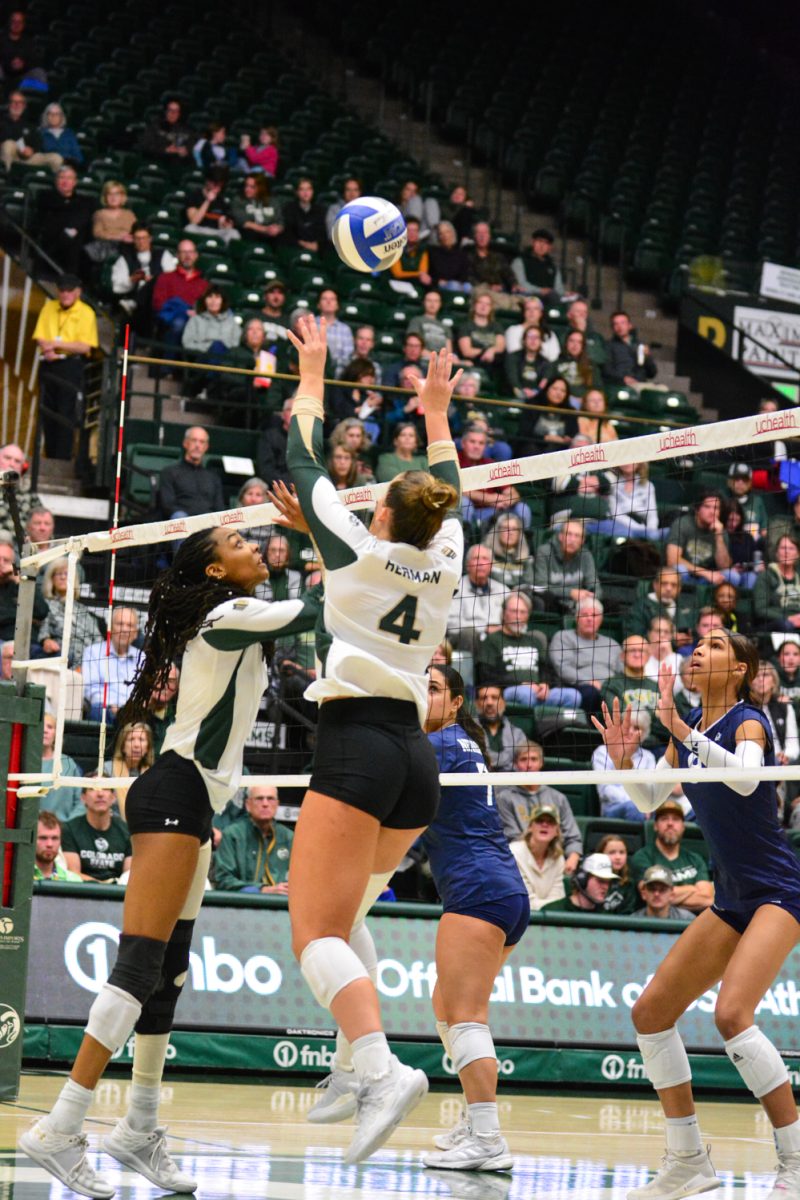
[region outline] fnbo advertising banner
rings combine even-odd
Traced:
[[[570,1046],[635,1046],[630,1011],[647,981],[676,938],[674,933],[543,924],[532,925],[497,979],[492,997],[491,1022],[496,1042],[555,1043]],[[269,1033],[328,1028],[330,1019],[311,997],[291,953],[288,912],[284,909],[205,906],[196,925],[190,974],[178,1008],[178,1023],[182,1028]],[[117,901],[97,899],[87,902],[68,895],[39,894],[34,898],[27,1008],[27,1020],[52,1023],[85,1022],[91,1002],[107,976],[114,959],[123,907]],[[434,960],[436,920],[380,914],[369,918],[379,957],[378,987],[388,1035],[399,1037],[432,1037],[431,995],[436,979]],[[757,1012],[759,1026],[780,1048],[794,1053],[800,1045],[800,952],[795,951]],[[716,994],[708,991],[681,1020],[681,1031],[689,1048],[719,1051],[721,1041],[712,1021]]]

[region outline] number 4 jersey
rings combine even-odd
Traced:
[[[326,698],[379,696],[416,702],[421,725],[427,714],[427,668],[434,651],[444,637],[452,597],[461,576],[464,544],[460,520],[454,515],[446,518],[438,534],[424,550],[374,537],[354,514],[345,508],[325,469],[322,451],[322,420],[313,408],[315,401],[298,397],[290,427],[287,460],[305,516],[325,567],[324,637],[319,639],[320,648],[327,642],[318,679],[307,688],[305,698],[320,702]],[[452,441],[432,444],[428,451],[430,471],[459,489],[459,473]]]

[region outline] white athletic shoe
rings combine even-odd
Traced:
[[[778,1152],[778,1172],[772,1189],[765,1200],[793,1200],[800,1197],[800,1152]]]
[[[354,1116],[357,1110],[357,1096],[359,1089],[358,1079],[354,1072],[348,1072],[339,1068],[335,1068],[326,1078],[315,1086],[322,1093],[305,1116],[309,1122],[324,1124],[347,1120]]]
[[[116,1189],[107,1179],[94,1170],[87,1160],[88,1139],[84,1134],[66,1135],[49,1131],[42,1125],[42,1121],[38,1121],[18,1138],[18,1145],[26,1155],[45,1169],[68,1188],[79,1195],[89,1197],[93,1200],[108,1200],[115,1195]]]
[[[103,1142],[103,1150],[114,1159],[133,1170],[164,1191],[174,1193],[192,1193],[198,1188],[198,1182],[182,1172],[166,1150],[166,1129],[162,1126],[148,1132],[135,1132],[122,1118]]]
[[[366,1079],[361,1083],[357,1099],[358,1109],[357,1128],[352,1141],[344,1156],[344,1163],[352,1164],[367,1158],[385,1142],[398,1124],[416,1105],[428,1091],[428,1080],[423,1071],[404,1065],[392,1054],[389,1068],[384,1074]]]
[[[668,1150],[664,1154],[660,1168],[652,1180],[642,1187],[633,1189],[627,1193],[627,1200],[677,1200],[697,1194],[714,1190],[721,1185],[713,1167],[708,1148],[694,1155],[677,1155]]]
[[[488,1135],[476,1134],[470,1129],[466,1135],[448,1150],[422,1153],[422,1161],[425,1166],[434,1168],[467,1171],[509,1171],[513,1169],[513,1160],[506,1142],[499,1131]]]
[[[440,1150],[445,1151],[450,1150],[470,1134],[470,1126],[466,1113],[462,1110],[458,1121],[452,1129],[445,1133],[436,1135],[432,1139],[435,1146]]]
[[[507,1200],[513,1181],[509,1174],[484,1174],[478,1175],[450,1170],[442,1171],[431,1169],[426,1172],[425,1178],[441,1183],[443,1196],[457,1198],[461,1200]]]

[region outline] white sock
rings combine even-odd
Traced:
[[[131,1087],[130,1102],[125,1119],[127,1123],[134,1131],[143,1133],[152,1131],[158,1126],[158,1109],[161,1089],[159,1085],[154,1087],[146,1086],[134,1082]]]
[[[354,1072],[352,1047],[341,1030],[338,1030],[336,1037],[336,1051],[333,1068],[347,1072]]]
[[[490,1102],[480,1102],[467,1105],[467,1109],[470,1126],[473,1133],[482,1136],[491,1136],[499,1133],[499,1122],[497,1104]]]
[[[392,1056],[385,1035],[381,1030],[362,1036],[351,1043],[354,1069],[360,1081],[368,1077],[382,1076],[390,1069]]]
[[[777,1150],[782,1153],[793,1153],[800,1152],[800,1118],[794,1122],[786,1126],[774,1129],[774,1137]]]
[[[667,1148],[674,1154],[683,1155],[693,1155],[703,1151],[703,1146],[696,1114],[680,1118],[665,1118]]]
[[[70,1078],[64,1085],[51,1112],[42,1119],[46,1129],[66,1135],[74,1135],[80,1132],[94,1094],[93,1090],[84,1088]]]

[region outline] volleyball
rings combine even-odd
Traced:
[[[387,200],[377,197],[363,197],[346,204],[335,219],[332,231],[332,237],[335,248],[342,261],[351,268],[365,273],[388,269],[399,259],[406,244],[407,236],[406,224],[398,208]]]

